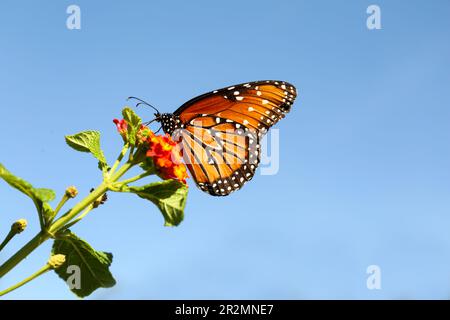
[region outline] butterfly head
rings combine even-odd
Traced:
[[[180,124],[180,120],[172,114],[168,113],[160,113],[159,110],[152,105],[145,101],[139,98],[135,97],[129,97],[127,100],[133,99],[139,101],[136,105],[136,107],[143,105],[150,107],[156,111],[156,113],[154,113],[154,119],[143,124],[147,125],[147,126],[156,121],[156,122],[161,123],[161,128],[156,131],[156,134],[162,128],[165,133],[172,134],[173,131],[177,128],[176,123]]]

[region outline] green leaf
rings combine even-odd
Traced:
[[[134,193],[140,197],[152,201],[161,211],[165,220],[165,226],[176,226],[180,224],[184,217],[184,210],[186,203],[188,189],[186,185],[176,180],[164,180],[166,181],[157,182],[138,187],[129,187],[127,191]]]
[[[32,199],[40,215],[40,216],[44,215],[44,211],[52,208],[46,203],[54,200],[55,196],[55,192],[51,189],[39,188],[35,188],[28,182],[20,178],[15,176],[10,172],[0,163],[0,177],[6,181],[9,185],[20,191]]]
[[[100,146],[100,133],[97,131],[85,131],[73,135],[65,136],[66,143],[75,150],[83,152],[90,152],[93,156],[99,160],[99,168],[102,169],[107,167],[107,163],[104,155],[102,150]]]
[[[128,126],[127,133],[127,140],[132,145],[136,144],[136,135],[142,123],[142,121],[140,117],[130,108],[127,107],[122,110],[122,114],[123,118],[127,122]]]
[[[42,188],[37,188],[36,190],[35,188],[35,193],[36,197],[40,199],[43,202],[49,202],[54,200],[56,195],[54,191],[50,189]]]
[[[42,208],[42,214],[44,218],[45,225],[48,226],[51,222],[53,219],[55,215],[53,208],[47,203],[43,203]]]
[[[69,231],[64,234],[63,238],[54,240],[52,254],[65,254],[66,260],[62,266],[55,270],[59,277],[68,283],[74,285],[71,291],[79,297],[85,297],[89,295],[98,288],[108,288],[114,286],[116,282],[109,269],[113,258],[112,254],[95,250],[85,241],[79,238]],[[79,269],[79,288],[76,287],[77,282],[75,278],[78,267]],[[77,268],[68,269],[71,266],[76,266]]]
[[[141,125],[142,121],[141,119],[131,108],[127,107],[122,110],[122,114],[125,121],[126,120],[128,124],[136,128],[138,130]]]

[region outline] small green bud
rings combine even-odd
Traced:
[[[25,219],[20,219],[18,220],[12,224],[11,229],[13,232],[17,234],[22,232],[26,229],[27,225],[27,220]]]
[[[57,255],[52,255],[49,259],[47,263],[52,269],[56,269],[58,268],[65,263],[66,259],[66,256],[62,254],[55,254]]]
[[[78,192],[77,188],[75,186],[71,186],[66,189],[65,193],[68,198],[75,198],[77,196]]]

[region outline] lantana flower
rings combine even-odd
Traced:
[[[114,119],[113,122],[116,124],[117,128],[118,131],[124,140],[124,142],[127,138],[127,130],[128,126],[127,122],[123,119],[119,120],[118,119]]]
[[[141,125],[136,134],[136,139],[137,145],[146,148],[146,156],[152,158],[155,167],[159,176],[164,179],[175,179],[186,184],[186,180],[188,177],[186,167],[181,160],[180,151],[176,144],[168,134],[162,135],[155,135],[146,125]],[[113,121],[116,125],[118,131],[125,141],[127,137],[128,123],[123,119],[121,120],[115,119]]]
[[[156,135],[152,132],[148,139],[148,148],[146,153],[147,157],[151,157],[153,160],[156,168],[163,179],[176,179],[186,184],[186,180],[188,177],[187,171],[185,165],[181,161],[180,151],[177,147],[177,143],[173,141],[169,135],[159,136]]]

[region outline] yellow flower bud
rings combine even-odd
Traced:
[[[71,186],[66,189],[65,193],[68,198],[75,198],[77,196],[78,192],[77,188],[75,186]]]
[[[27,224],[27,220],[25,219],[20,219],[18,220],[12,224],[11,229],[11,230],[17,234],[23,232],[26,228]]]
[[[66,258],[65,255],[61,254],[57,254],[51,256],[47,263],[52,269],[56,269],[58,268],[65,263]]]

